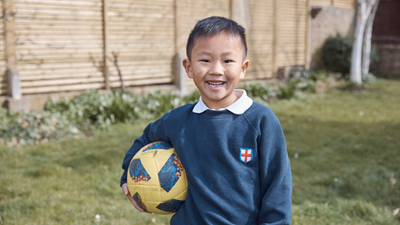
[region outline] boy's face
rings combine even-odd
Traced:
[[[244,78],[249,63],[248,59],[243,62],[243,47],[240,38],[241,37],[231,36],[224,33],[220,33],[212,37],[200,37],[195,40],[195,44],[191,52],[191,62],[187,58],[183,62],[183,66],[185,67],[188,77],[193,79],[195,84],[199,90],[204,102],[209,108],[218,110],[219,109],[227,107],[237,100],[234,90],[240,80]]]

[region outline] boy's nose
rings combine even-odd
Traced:
[[[219,62],[215,62],[211,64],[211,67],[209,73],[211,75],[215,75],[220,76],[224,74],[224,70],[223,65]]]

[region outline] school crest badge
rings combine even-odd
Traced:
[[[240,160],[245,163],[247,163],[251,161],[252,161],[253,157],[253,149],[249,148],[240,148]]]

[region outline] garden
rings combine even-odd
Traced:
[[[0,224],[169,224],[169,216],[141,213],[134,209],[119,187],[119,182],[122,171],[121,164],[125,153],[147,124],[176,107],[198,101],[198,92],[182,97],[175,93],[154,92],[144,96],[138,96],[129,91],[103,92],[92,90],[80,94],[70,99],[48,100],[43,111],[27,113],[9,113],[4,109],[0,109],[0,216]],[[281,122],[286,139],[293,177],[293,213],[292,224],[330,224],[351,225],[356,224],[385,225],[400,224],[400,97],[400,80],[376,78],[371,73],[363,77],[364,85],[359,87],[348,81],[347,77],[339,72],[316,71],[310,72],[300,67],[292,69],[279,83],[247,83],[240,86],[256,101],[266,105],[273,110]]]
[[[131,206],[119,187],[119,179],[122,172],[121,163],[125,152],[140,134],[147,122],[159,117],[162,113],[187,102],[196,101],[198,97],[196,93],[184,98],[171,94],[152,93],[142,99],[130,93],[113,92],[106,94],[90,91],[69,100],[49,101],[45,111],[34,114],[16,114],[10,117],[2,117],[2,137],[5,142],[0,148],[0,224],[168,224],[169,216],[140,213]],[[297,85],[292,98],[283,98],[282,87],[276,89],[265,84],[243,85],[250,95],[257,95],[256,99],[268,105],[280,119],[286,138],[293,175],[293,224],[399,224],[400,190],[399,182],[400,176],[400,123],[399,80],[378,79],[375,84],[365,84],[363,91],[353,87],[351,83],[341,82],[318,94],[299,91],[301,85]],[[69,122],[75,117],[76,123]],[[18,135],[23,129],[26,133]],[[333,79],[326,76],[325,80]]]

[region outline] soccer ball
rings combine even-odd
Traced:
[[[187,189],[188,185],[185,171],[171,143],[169,142],[154,142],[143,147],[132,159],[129,166],[127,178],[128,188],[130,193],[137,204],[146,211],[158,214],[167,214],[174,213],[179,209],[186,199],[187,195]]]

